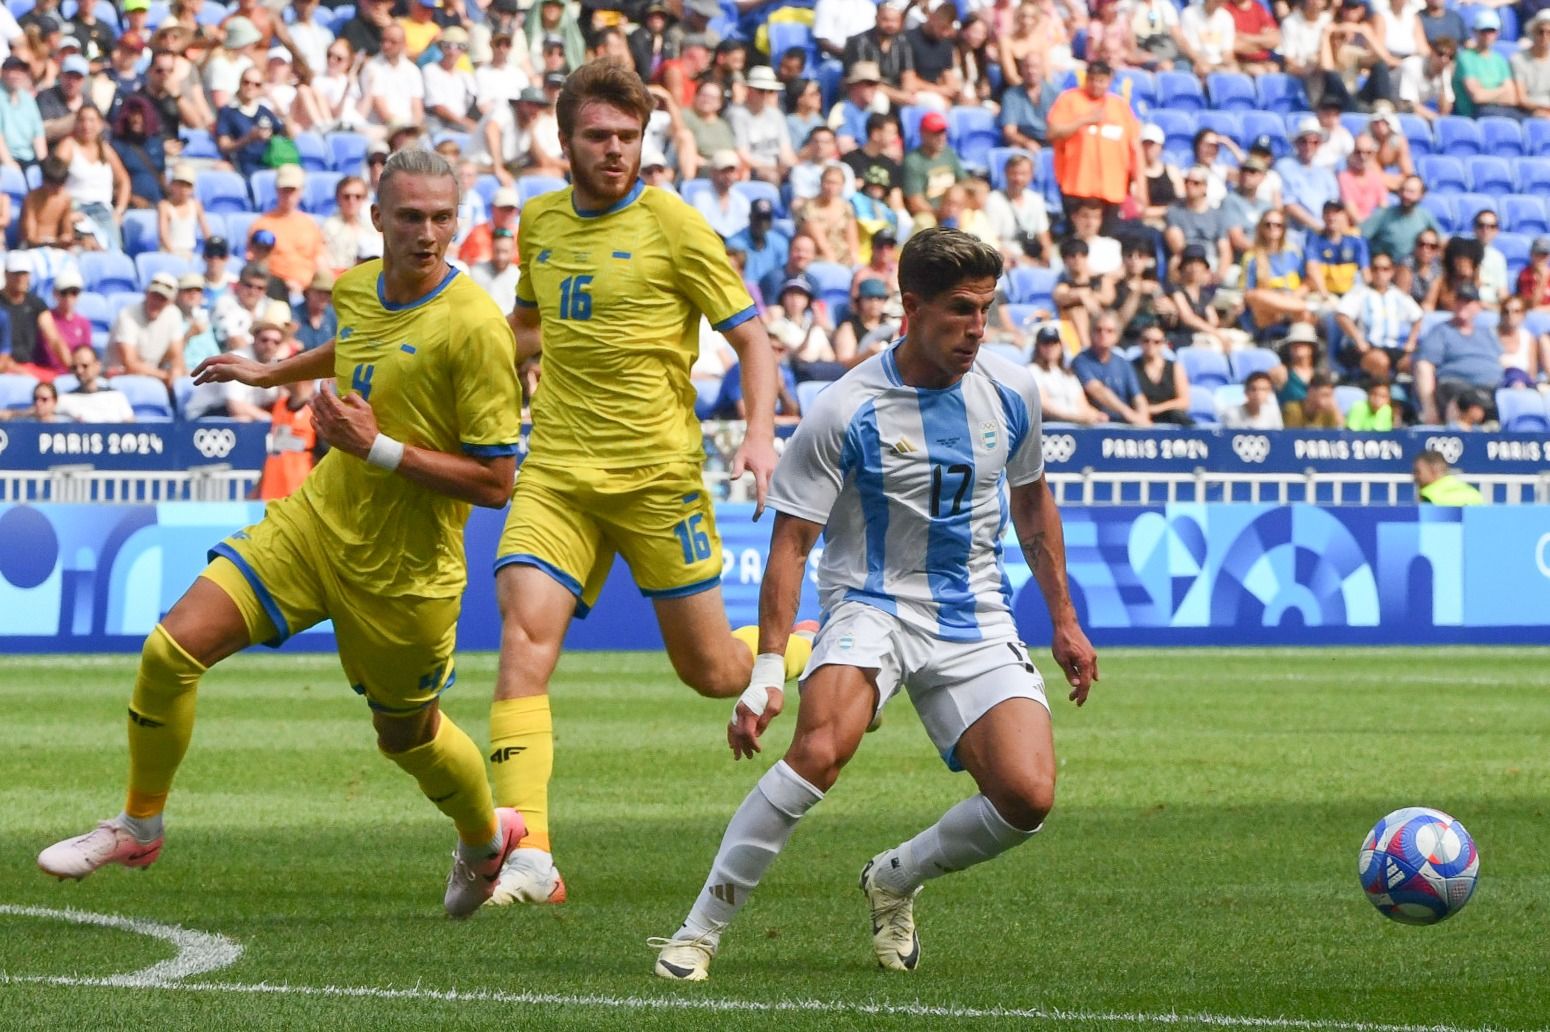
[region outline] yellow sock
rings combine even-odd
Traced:
[[[527,831],[519,846],[551,851],[549,828],[549,783],[552,775],[554,754],[551,711],[547,694],[513,699],[497,699],[492,703],[490,720],[491,760],[496,801],[501,805],[512,807],[523,815]]]
[[[383,754],[415,778],[425,796],[455,823],[460,840],[469,845],[485,844],[494,838],[498,826],[480,752],[475,743],[443,711],[435,737],[429,742],[404,752]]]
[[[128,736],[130,767],[125,813],[132,818],[150,818],[162,813],[176,771],[188,747],[194,721],[197,684],[206,668],[191,656],[158,623],[144,643],[128,716]]]
[[[784,676],[788,681],[797,677],[804,670],[812,652],[811,636],[805,635],[793,635],[788,638],[784,655]],[[733,630],[732,636],[747,646],[756,658],[759,653],[759,628],[755,625],[747,625]]]

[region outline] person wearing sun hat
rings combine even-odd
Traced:
[[[1275,168],[1282,181],[1284,206],[1290,222],[1289,231],[1294,227],[1304,232],[1318,232],[1322,227],[1322,211],[1325,203],[1339,200],[1340,194],[1338,181],[1333,170],[1316,164],[1314,159],[1325,135],[1317,118],[1310,115],[1299,120],[1293,142],[1293,153],[1277,162]]]
[[[171,273],[161,272],[151,277],[141,301],[127,305],[120,310],[110,330],[108,348],[110,372],[153,376],[170,385],[186,373],[183,355],[184,320],[175,303],[178,289],[177,279]]]
[[[764,65],[758,65],[748,71],[744,104],[732,106],[727,113],[739,154],[755,178],[777,184],[781,183],[787,170],[796,164],[796,156],[785,115],[778,100],[784,89],[772,69]]]
[[[881,75],[876,63],[862,60],[849,68],[844,80],[844,96],[829,110],[828,125],[836,132],[842,152],[848,152],[866,141],[866,122],[869,115],[874,112]]]

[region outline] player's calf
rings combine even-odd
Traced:
[[[39,869],[56,878],[80,880],[104,866],[114,864],[135,868],[149,867],[159,856],[164,839],[158,826],[138,837],[131,828],[132,823],[121,817],[102,821],[91,831],[56,843],[43,850],[36,859]]]

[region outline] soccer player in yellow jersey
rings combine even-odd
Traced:
[[[520,359],[542,352],[542,379],[532,405],[533,430],[496,562],[503,631],[498,681],[490,720],[496,802],[522,811],[529,830],[503,871],[492,902],[562,902],[567,891],[551,857],[548,792],[554,752],[547,690],[569,620],[594,603],[615,555],[624,557],[641,591],[653,601],[669,656],[679,676],[702,695],[728,698],[750,686],[758,628],[730,631],[720,591],[722,551],[702,473],[704,450],[690,378],[702,312],[738,352],[749,426],[731,473],[753,472],[760,506],[776,459],[773,448],[774,358],[752,300],[706,220],[676,195],[638,181],[643,132],[654,104],[637,74],[622,64],[598,59],[571,74],[556,103],[561,145],[571,165],[572,187],[536,198],[525,206],[519,228],[520,277],[512,320]],[[800,671],[807,643],[800,640],[784,659],[771,655],[775,681]]]
[[[340,327],[335,341],[270,367],[230,354],[205,361],[195,375],[202,382],[237,380],[260,387],[333,376],[344,395],[324,389],[313,402],[316,428],[332,449],[293,496],[269,505],[263,520],[211,548],[210,564],[146,640],[129,710],[130,775],[124,812],[87,833],[44,849],[37,861],[46,873],[79,880],[107,863],[143,868],[156,860],[163,843],[162,810],[191,734],[198,680],[211,665],[253,643],[276,643],[323,620],[332,619],[346,681],[369,705],[380,751],[417,780],[422,791],[456,826],[458,842],[443,904],[451,917],[467,917],[490,896],[498,870],[526,829],[518,812],[494,808],[480,750],[438,707],[438,697],[452,682],[455,627],[465,580],[463,532],[470,505],[504,506],[514,479],[520,404],[512,334],[489,294],[445,263],[444,253],[456,229],[458,181],[443,157],[408,149],[388,158],[372,220],[384,237],[384,257],[344,273],[333,291]]]

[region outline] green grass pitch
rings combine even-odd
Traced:
[[[920,970],[901,977],[874,968],[856,876],[866,858],[922,828],[973,787],[941,766],[904,698],[896,699],[830,798],[808,817],[729,936],[704,986],[671,985],[652,978],[645,937],[671,933],[699,887],[727,817],[786,741],[793,720],[781,718],[757,764],[732,764],[722,738],[729,704],[696,699],[656,653],[567,655],[553,689],[557,749],[554,835],[572,901],[562,907],[488,911],[454,924],[439,912],[452,832],[402,773],[376,755],[365,707],[345,686],[332,656],[239,656],[205,678],[193,745],[172,799],[166,851],[148,872],[110,868],[79,884],[48,880],[33,865],[37,849],[118,810],[124,769],[123,716],[134,665],[129,657],[0,658],[0,1029],[244,1029],[931,1029],[943,1027],[1138,1030],[1210,1028],[1528,1030],[1550,1025],[1550,649],[1304,650],[1107,651],[1090,705],[1054,701],[1061,778],[1056,809],[1042,835],[999,861],[929,884],[916,905],[924,945]],[[1480,889],[1466,910],[1439,927],[1409,928],[1386,921],[1364,900],[1355,875],[1357,847],[1374,820],[1400,805],[1434,805],[1462,819],[1482,850]],[[68,908],[226,935],[244,949],[233,964],[160,989],[97,983],[173,958],[175,947],[128,929],[72,924],[27,908]],[[465,654],[446,709],[482,743],[494,657]]]

